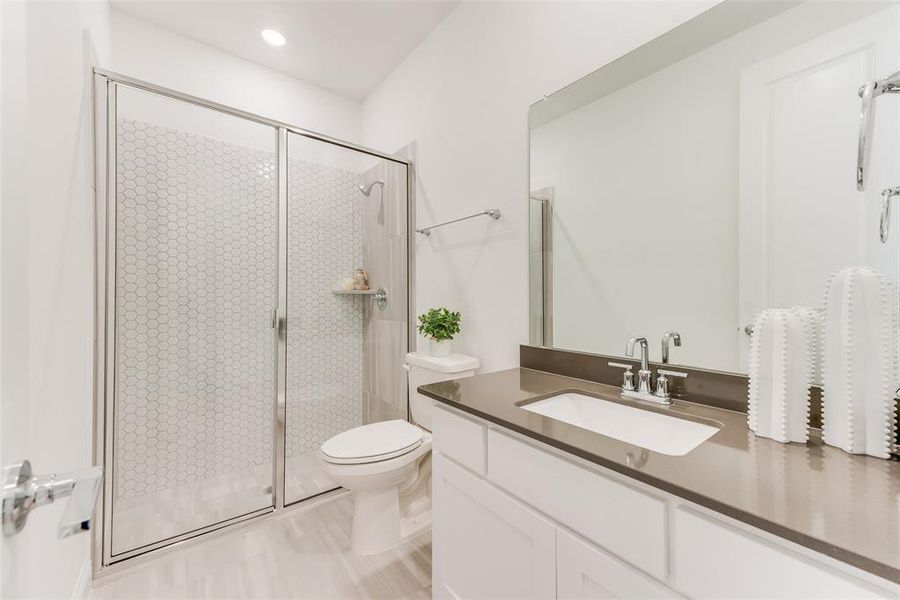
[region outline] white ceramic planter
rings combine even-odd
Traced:
[[[440,357],[448,356],[451,352],[452,346],[452,340],[443,340],[439,341],[433,340],[429,340],[429,350],[431,356]]]

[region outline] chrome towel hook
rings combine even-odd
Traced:
[[[896,186],[894,187],[886,188],[882,190],[882,204],[880,220],[880,239],[882,243],[886,243],[889,237],[890,217],[891,198],[900,195],[900,186]]]

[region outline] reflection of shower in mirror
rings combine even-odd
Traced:
[[[374,181],[367,185],[362,185],[358,186],[359,191],[365,196],[369,197],[373,187],[377,185],[381,187],[383,191],[384,185],[384,181],[378,180]]]
[[[860,125],[858,145],[857,172],[857,187],[858,191],[864,191],[868,174],[874,130],[875,112],[875,99],[879,96],[886,93],[900,93],[900,70],[883,79],[868,82],[859,88],[858,92],[861,99]]]

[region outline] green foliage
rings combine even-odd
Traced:
[[[419,323],[418,330],[423,335],[436,341],[451,340],[460,332],[460,327],[461,313],[457,312],[451,312],[446,308],[442,307],[429,309],[427,312],[418,316]]]

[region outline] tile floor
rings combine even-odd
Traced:
[[[191,598],[198,599],[255,598],[352,599],[356,598],[395,599],[425,599],[431,597],[431,532],[426,532],[383,554],[365,557],[354,554],[348,547],[352,515],[352,499],[346,492],[335,495],[257,522],[238,526],[226,533],[165,550],[156,558],[101,578],[92,584],[90,599],[94,600]]]
[[[124,552],[243,514],[266,508],[271,504],[272,468],[270,464],[250,466],[243,471],[226,474],[146,495],[115,502],[113,510],[113,548],[115,553]],[[324,473],[317,452],[306,452],[288,458],[286,462],[285,495],[287,504],[308,498],[337,487]]]

